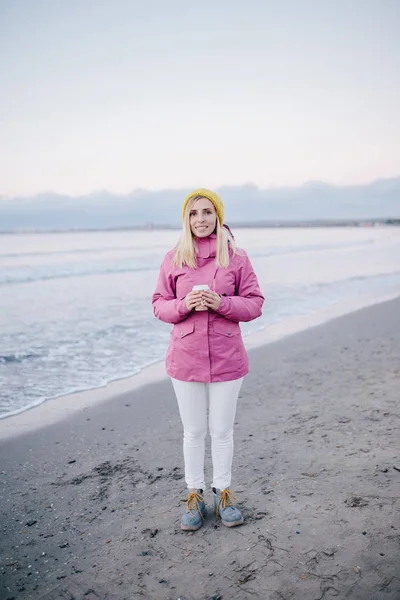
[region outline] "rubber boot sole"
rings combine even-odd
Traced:
[[[232,522],[225,521],[221,519],[222,524],[227,527],[233,527],[242,525],[244,523],[244,519],[243,516],[240,520]]]

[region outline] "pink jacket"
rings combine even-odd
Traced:
[[[174,249],[167,253],[162,263],[155,292],[152,299],[155,316],[161,320],[174,325],[166,358],[166,368],[168,375],[178,380],[198,382],[219,382],[237,379],[248,373],[248,357],[243,344],[239,322],[252,320],[260,316],[264,300],[249,259],[243,250],[232,256],[228,268],[219,268],[215,265],[216,245],[216,237],[213,233],[210,237],[198,239],[197,269],[193,269],[186,266],[179,268],[173,265]],[[191,291],[193,285],[207,284],[222,297],[218,311],[189,311],[185,303],[185,296]]]

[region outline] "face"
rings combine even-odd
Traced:
[[[193,235],[199,238],[207,237],[215,231],[217,217],[215,208],[212,202],[206,198],[200,198],[194,203],[190,212],[190,228]]]

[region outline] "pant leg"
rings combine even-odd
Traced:
[[[231,381],[211,383],[209,385],[209,426],[211,438],[211,444],[213,468],[213,482],[212,486],[222,490],[230,486],[231,482],[231,473],[233,454],[233,428],[236,411],[237,401],[243,378]]]
[[[207,384],[195,382],[185,382],[171,378],[175,393],[177,398],[179,410],[184,430],[183,445],[183,449],[185,468],[185,480],[188,488],[205,489],[204,466],[205,442],[205,438],[207,431]]]

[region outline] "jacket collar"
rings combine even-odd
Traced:
[[[197,250],[196,254],[200,258],[214,258],[216,255],[216,234],[212,234],[205,238],[196,238]]]

